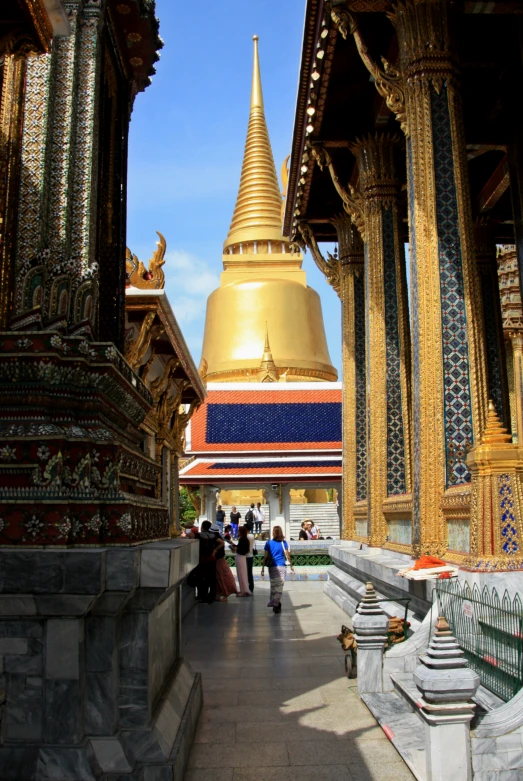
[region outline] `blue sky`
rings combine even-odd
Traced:
[[[128,185],[128,245],[145,263],[154,251],[157,229],[167,238],[166,290],[196,364],[200,358],[207,295],[220,284],[222,244],[228,232],[238,188],[248,119],[252,62],[252,34],[258,34],[266,117],[278,174],[291,145],[301,50],[305,0],[204,0],[197,5],[179,0],[157,0],[157,15],[160,20],[160,33],[165,43],[151,87],[137,96],[131,120]],[[340,302],[308,254],[304,262],[309,284],[320,293],[331,359],[339,371],[341,360]]]

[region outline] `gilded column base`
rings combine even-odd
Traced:
[[[523,569],[523,547],[522,532],[523,508],[521,482],[523,475],[523,449],[511,443],[511,437],[498,419],[493,403],[489,402],[487,424],[479,445],[470,451],[467,462],[472,474],[472,492],[470,538],[470,555],[464,559],[463,568],[476,571],[510,571]]]

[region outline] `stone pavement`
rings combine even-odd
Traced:
[[[185,658],[203,677],[204,705],[184,781],[357,781],[412,781],[413,777],[366,707],[357,697],[355,684],[344,676],[343,655],[336,637],[347,617],[324,593],[321,582],[287,582],[280,616],[267,609],[268,582],[256,582],[254,599],[230,597],[228,604],[198,605],[184,621]]]

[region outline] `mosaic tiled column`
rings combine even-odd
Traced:
[[[42,304],[47,259],[43,244],[43,231],[44,197],[46,185],[46,145],[48,137],[49,113],[49,104],[48,97],[51,69],[51,55],[45,54],[27,59],[26,74],[24,121],[22,132],[19,195],[17,249],[15,272],[15,290],[14,311],[17,315],[35,309]],[[41,316],[38,311],[30,321],[40,320]],[[23,322],[23,327],[31,324]]]
[[[73,307],[72,316],[76,323],[89,319],[96,326],[95,320],[90,313],[96,309],[98,270],[95,258],[97,227],[96,195],[98,183],[98,114],[100,98],[100,74],[102,47],[100,32],[102,8],[96,0],[87,0],[83,8],[79,29],[78,48],[78,78],[75,108],[75,131],[74,150],[72,160],[70,246],[71,255],[79,272],[74,280],[71,293]]]
[[[16,234],[13,228],[16,223],[17,205],[17,196],[19,185],[19,175],[18,170],[20,150],[20,131],[23,114],[26,62],[24,58],[11,55],[4,55],[2,82],[0,98],[0,328],[7,328],[14,290],[14,254]]]
[[[486,367],[484,357],[481,306],[473,236],[466,153],[457,70],[451,40],[451,6],[446,0],[406,1],[397,4],[391,16],[398,34],[401,72],[405,103],[407,143],[413,339],[413,401],[414,465],[413,482],[414,548],[417,553],[444,554],[446,547],[446,529],[440,499],[448,488],[468,484],[471,476],[465,459],[484,426],[487,400]]]
[[[508,388],[510,408],[510,427],[513,437],[513,441],[519,444],[523,443],[523,375],[522,371],[523,363],[523,311],[521,299],[518,258],[515,246],[509,245],[500,248],[497,259],[500,296],[501,300],[502,322],[505,340]]]
[[[310,226],[301,224],[300,232],[317,266],[339,295],[342,307],[342,363],[343,385],[342,409],[343,419],[343,478],[342,482],[343,502],[342,534],[344,538],[367,537],[366,530],[358,529],[354,513],[355,503],[367,499],[367,417],[365,339],[364,251],[360,233],[350,216],[344,213],[332,219],[338,237],[338,257],[328,254],[328,260],[322,254]]]
[[[488,388],[488,396],[493,402],[500,419],[506,427],[510,427],[510,415],[504,338],[503,331],[495,240],[488,220],[481,220],[476,223],[476,259],[480,280],[485,332]]]
[[[360,234],[349,217],[343,215],[333,220],[337,231],[340,272],[339,292],[342,306],[342,362],[343,384],[342,408],[343,422],[343,478],[342,482],[343,504],[343,517],[342,536],[347,539],[354,539],[361,530],[356,527],[354,508],[356,502],[367,500],[366,385],[365,342],[365,312],[363,246]]]
[[[386,541],[388,532],[386,519],[383,512],[383,503],[388,497],[406,494],[410,487],[409,411],[410,407],[410,341],[404,252],[398,201],[399,188],[395,173],[394,157],[396,141],[389,136],[378,136],[365,139],[352,147],[358,163],[361,193],[363,197],[365,221],[365,281],[367,421],[367,448],[369,544],[381,547]]]

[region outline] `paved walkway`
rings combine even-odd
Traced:
[[[282,614],[276,615],[268,608],[268,582],[256,583],[254,599],[229,598],[228,604],[198,605],[188,616],[184,624],[185,647],[184,656],[203,676],[204,706],[184,781],[386,781],[412,781],[413,777],[355,692],[355,682],[344,677],[342,648],[335,639],[346,616],[324,593],[321,582],[287,582],[284,594]]]

